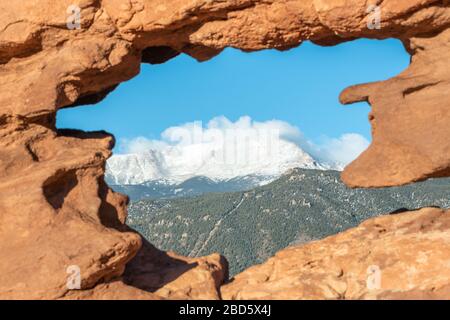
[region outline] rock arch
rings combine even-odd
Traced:
[[[162,63],[182,52],[201,60],[210,59],[229,46],[249,51],[273,48],[284,50],[297,46],[306,40],[326,46],[363,37],[376,39],[399,38],[411,55],[411,66],[400,75],[386,81],[349,87],[340,95],[343,103],[367,101],[372,105],[371,116],[373,142],[367,151],[345,169],[342,178],[350,186],[375,187],[398,185],[433,177],[450,176],[450,80],[450,3],[446,0],[387,0],[383,1],[347,0],[230,0],[226,1],[186,0],[93,0],[29,1],[11,0],[0,5],[0,165],[2,177],[0,184],[0,297],[13,298],[182,297],[206,297],[200,292],[210,292],[209,297],[219,298],[218,288],[226,276],[226,264],[221,256],[189,259],[157,251],[125,226],[127,198],[115,193],[106,186],[103,180],[106,159],[110,156],[114,138],[105,132],[90,133],[55,129],[55,119],[58,109],[99,101],[119,84],[138,74],[141,62]],[[79,265],[82,271],[82,292],[67,290],[65,269],[70,265]],[[81,9],[80,29],[67,29],[67,8],[75,2]],[[382,15],[380,28],[368,28],[369,13],[366,6],[379,3]],[[423,219],[438,219],[448,229],[448,215],[427,211]],[[125,281],[131,284],[147,279],[146,291],[125,285],[121,279],[128,264]],[[60,176],[65,192],[56,192]],[[139,251],[134,263],[127,264]],[[189,284],[179,284],[184,278]],[[354,237],[364,233],[353,232]]]

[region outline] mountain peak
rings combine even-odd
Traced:
[[[268,156],[257,154],[249,154],[255,150],[250,149],[246,154],[239,154],[233,159],[229,159],[223,151],[217,152],[213,146],[203,146],[202,150],[173,150],[168,151],[151,150],[141,153],[115,155],[109,159],[107,163],[106,178],[109,183],[115,185],[136,185],[151,181],[164,181],[168,183],[178,184],[195,177],[201,176],[216,181],[223,181],[246,176],[270,176],[277,177],[292,168],[321,169],[339,169],[339,166],[330,166],[319,162],[295,144],[288,141],[284,141],[277,146],[277,152]]]

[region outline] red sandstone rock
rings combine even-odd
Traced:
[[[158,299],[201,299],[216,300],[220,298],[219,288],[228,277],[227,261],[219,255],[215,254],[207,257],[195,258],[186,258],[171,252],[166,253],[155,248],[145,241],[143,246],[135,258],[128,264],[123,278],[97,285],[93,289],[81,290],[72,290],[62,299],[87,299],[91,300],[108,299],[120,300],[125,299],[151,300]]]
[[[162,300],[158,295],[148,292],[139,289],[125,284],[120,280],[116,280],[108,283],[103,283],[99,284],[92,289],[84,290],[74,290],[70,291],[64,296],[59,299],[66,300]]]
[[[372,107],[369,118],[372,126],[373,141],[369,148],[356,160],[347,167],[342,176],[344,182],[351,186],[375,187],[382,186],[398,185],[431,177],[441,177],[450,175],[449,155],[450,120],[450,54],[450,28],[439,34],[425,39],[416,37],[409,39],[408,45],[413,55],[410,67],[396,77],[382,82],[356,86],[349,88],[342,93],[341,100],[345,103],[361,101],[369,101]]]
[[[343,174],[344,181],[351,186],[373,187],[402,184],[431,177],[450,175],[449,109],[449,41],[450,9],[448,1],[420,0],[386,0],[381,2],[382,16],[381,29],[367,29],[367,0],[300,0],[292,1],[230,0],[226,1],[146,0],[127,1],[117,0],[45,0],[33,1],[11,0],[0,3],[0,251],[0,298],[157,298],[217,298],[217,288],[224,279],[226,267],[221,257],[215,256],[194,260],[173,256],[168,270],[140,256],[127,269],[125,281],[133,286],[144,285],[152,294],[126,285],[120,280],[127,264],[139,250],[142,238],[125,227],[127,199],[109,189],[103,181],[105,162],[110,155],[113,139],[107,134],[57,130],[54,125],[58,109],[99,101],[118,84],[138,74],[141,60],[159,64],[183,51],[200,60],[210,59],[228,45],[250,51],[268,48],[289,49],[308,39],[325,46],[362,37],[381,39],[392,37],[401,39],[412,56],[412,65],[397,77],[383,82],[349,88],[340,97],[345,104],[368,99],[372,107],[373,144]],[[82,291],[68,291],[66,268],[71,265],[79,265],[82,277]],[[81,29],[67,29],[67,8],[74,3],[81,7]],[[416,274],[431,287],[434,280],[440,286],[446,278],[434,278],[419,269]],[[313,294],[324,297],[334,296],[321,289]],[[353,242],[358,243],[365,234],[355,233]],[[123,287],[122,297],[109,290]],[[392,244],[403,249],[392,232]],[[430,246],[437,258],[440,251]],[[196,266],[182,272],[189,263]],[[419,287],[411,287],[414,296]],[[359,297],[346,292],[346,297]],[[323,275],[333,280],[333,275]]]
[[[143,247],[137,256],[127,265],[127,269],[124,275],[125,282],[131,285],[156,294],[162,298],[171,299],[202,299],[215,300],[220,299],[219,288],[228,278],[228,265],[226,260],[218,254],[214,254],[206,257],[196,258],[191,258],[183,257],[171,252],[163,252],[156,249],[146,241]]]

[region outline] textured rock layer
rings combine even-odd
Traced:
[[[125,226],[127,198],[108,189],[103,178],[105,163],[114,142],[112,137],[103,132],[89,133],[55,129],[55,120],[58,109],[100,101],[120,83],[138,74],[140,62],[161,63],[183,52],[201,60],[212,58],[228,45],[248,51],[268,48],[289,49],[308,39],[324,46],[363,37],[381,39],[392,37],[401,39],[412,56],[411,66],[397,77],[386,81],[349,88],[340,96],[343,102],[369,101],[372,106],[370,118],[373,129],[373,144],[343,174],[344,181],[351,186],[375,187],[401,184],[433,177],[450,175],[449,107],[450,5],[447,0],[395,0],[373,1],[381,5],[381,29],[371,29],[366,25],[372,14],[367,12],[368,0],[234,0],[222,1],[188,0],[45,0],[33,1],[11,0],[0,3],[0,250],[0,298],[119,298],[115,290],[122,287],[122,298],[207,298],[219,298],[217,288],[226,277],[226,265],[221,257],[213,256],[194,260],[165,255],[144,246],[123,277],[126,266],[141,248],[141,237]],[[66,268],[76,264],[81,270],[83,291],[68,291]],[[75,3],[81,10],[81,28],[71,30],[67,27],[68,7]],[[433,240],[434,249],[446,244],[446,237]],[[232,284],[225,288],[224,295],[233,296]],[[354,232],[352,237],[364,237],[363,233]],[[345,297],[360,297],[356,294],[346,293]]]

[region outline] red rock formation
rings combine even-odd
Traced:
[[[344,182],[351,186],[375,187],[397,185],[433,177],[450,176],[449,154],[450,146],[449,142],[450,130],[449,122],[450,116],[450,54],[450,28],[440,33],[424,38],[412,37],[407,44],[409,49],[413,55],[410,67],[397,77],[381,82],[356,86],[346,89],[341,96],[341,102],[348,103],[362,101],[369,101],[372,107],[369,117],[372,127],[373,141],[370,147],[356,160],[347,167],[342,176]]]
[[[123,288],[123,296],[154,298],[158,296],[124,284],[120,279],[128,262],[135,256],[141,246],[141,237],[125,227],[127,199],[109,189],[103,181],[105,162],[111,152],[113,138],[107,134],[56,130],[55,120],[58,109],[99,101],[118,84],[137,75],[141,61],[159,64],[183,52],[201,60],[210,59],[228,45],[250,51],[268,48],[289,49],[308,39],[323,46],[363,37],[381,39],[392,37],[401,39],[412,56],[411,66],[399,76],[383,82],[353,87],[342,93],[341,100],[346,103],[367,100],[372,106],[370,120],[373,127],[373,144],[343,174],[344,181],[351,186],[375,187],[402,184],[432,177],[450,175],[449,108],[449,45],[450,3],[445,0],[387,0],[380,2],[382,17],[380,30],[367,28],[367,0],[230,0],[226,1],[144,0],[49,0],[29,1],[11,0],[0,3],[0,251],[0,298],[118,298],[109,288]],[[161,281],[148,280],[144,289],[157,292],[162,297],[193,298],[218,297],[217,288],[227,272],[222,258],[215,256],[193,260],[175,257],[170,271],[152,265],[140,255],[137,259],[146,263],[146,270],[132,265],[128,268],[141,275],[161,271]],[[82,291],[74,293],[68,290],[66,268],[70,265],[79,265],[82,275]],[[81,8],[81,28],[72,30],[67,27],[67,9],[74,2]],[[187,264],[196,264],[189,272],[187,286],[164,274],[176,274]],[[125,280],[134,287],[139,276],[128,273]],[[199,295],[205,287],[209,293]]]
[[[113,299],[117,300],[126,299],[143,299],[147,300],[160,299],[201,299],[216,300],[220,298],[220,287],[228,277],[226,260],[218,254],[200,258],[186,258],[171,252],[166,253],[156,249],[149,242],[144,242],[143,246],[137,255],[128,265],[123,277],[107,283],[100,284],[91,289],[85,290],[72,290],[63,299]]]
[[[127,267],[124,277],[126,283],[128,284],[156,294],[160,297],[168,299],[202,299],[215,300],[220,298],[219,288],[228,278],[228,265],[226,260],[218,254],[214,254],[206,257],[196,258],[188,258],[180,256],[172,252],[163,252],[156,249],[150,244],[147,241],[136,257]]]

